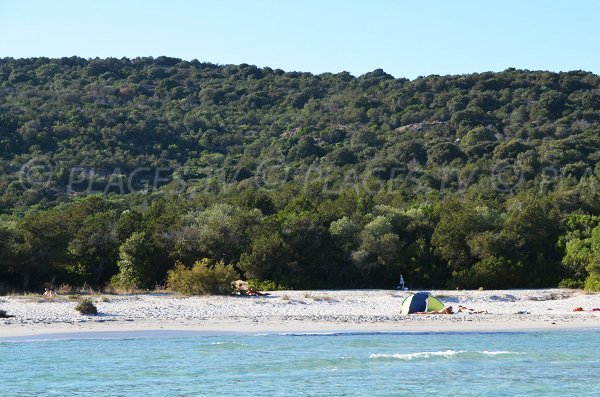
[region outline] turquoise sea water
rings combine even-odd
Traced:
[[[340,396],[600,396],[600,331],[501,333],[383,333],[243,335],[215,335],[183,333],[100,333],[72,339],[73,335],[47,337],[43,339],[23,338],[0,339],[0,395],[5,396],[198,396],[291,396],[295,395]]]

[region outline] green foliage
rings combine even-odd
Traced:
[[[567,223],[568,232],[560,241],[566,241],[565,248],[565,254],[562,260],[563,264],[575,280],[582,284],[585,278],[585,289],[595,290],[596,286],[597,276],[600,272],[600,227],[597,217],[593,217],[577,215],[571,215]]]
[[[583,289],[585,285],[584,281],[570,278],[566,278],[568,279],[563,279],[559,284],[560,289],[561,288],[576,289]]]
[[[585,288],[587,291],[594,292],[600,292],[600,273],[592,273],[586,278],[585,283]]]
[[[415,289],[453,285],[491,288],[553,286],[566,278],[578,283],[599,274],[600,224],[600,135],[600,76],[580,71],[557,73],[515,70],[456,76],[431,76],[413,80],[395,79],[380,69],[357,78],[347,73],[313,75],[245,65],[222,66],[173,58],[87,59],[69,58],[0,59],[0,278],[4,288],[40,289],[47,282],[91,285],[100,289],[110,280],[118,288],[150,288],[163,283],[176,260],[190,265],[199,257],[234,264],[244,277],[270,281],[293,288],[390,288],[402,273]]]
[[[278,283],[272,280],[264,280],[250,279],[247,280],[249,288],[253,288],[258,291],[276,291],[287,290],[290,288],[284,284]]]
[[[9,255],[13,256],[12,262],[13,270],[22,277],[24,290],[28,289],[31,276],[51,274],[53,269],[61,268],[64,253],[67,249],[71,230],[74,226],[71,219],[64,213],[56,209],[43,212],[28,214],[9,231],[8,242]]]
[[[119,242],[116,230],[115,217],[114,213],[110,212],[99,212],[86,218],[71,240],[69,246],[69,251],[73,256],[75,261],[83,268],[82,273],[89,274],[94,281],[95,286],[107,281],[107,274],[114,273],[114,265],[116,261],[119,247]]]
[[[167,279],[167,285],[169,289],[188,295],[224,295],[231,294],[233,290],[232,283],[240,277],[231,265],[226,265],[223,261],[211,262],[207,257],[199,261],[195,262],[192,268],[188,268],[179,261],[173,269],[168,272]]]
[[[443,259],[447,261],[450,267],[456,269],[467,268],[475,261],[468,243],[478,234],[490,231],[494,232],[498,230],[498,216],[496,212],[484,206],[477,206],[477,203],[462,203],[454,201],[445,203],[441,209],[441,216],[438,224],[432,236],[432,245]]]
[[[123,243],[119,249],[119,259],[117,263],[120,272],[111,280],[114,287],[126,289],[147,288],[152,287],[157,275],[157,267],[155,263],[155,247],[153,242],[145,232],[135,232]]]
[[[501,289],[508,285],[518,287],[521,282],[518,276],[521,271],[522,263],[518,262],[513,262],[504,258],[491,257],[487,257],[468,269],[455,273],[450,286],[469,289],[474,289],[482,287],[485,289]]]
[[[272,279],[282,283],[288,276],[288,270],[286,265],[291,254],[289,247],[278,234],[270,234],[272,235],[259,236],[254,239],[251,249],[246,253],[242,254],[239,264],[239,268],[249,277],[256,279]]]
[[[260,210],[244,211],[229,204],[216,204],[200,212],[191,212],[184,216],[181,229],[180,228],[182,238],[175,241],[176,255],[183,259],[194,257],[205,256],[213,259],[238,260],[241,252],[249,245],[249,236],[254,226],[260,222],[262,215]]]
[[[565,251],[565,255],[562,260],[563,264],[575,278],[580,280],[586,277],[587,271],[587,267],[592,261],[594,254],[591,249],[589,239],[580,239],[576,238],[567,242]]]

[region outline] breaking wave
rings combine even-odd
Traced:
[[[459,355],[466,354],[475,354],[495,356],[498,355],[514,355],[522,353],[507,351],[477,351],[473,352],[462,350],[447,350],[443,351],[434,351],[420,352],[401,354],[370,354],[369,358],[374,359],[395,359],[404,360],[425,359],[437,357],[448,358]]]

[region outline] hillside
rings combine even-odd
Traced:
[[[40,289],[47,283],[108,285],[148,288],[164,283],[166,273],[178,261],[188,265],[203,258],[230,263],[241,276],[292,288],[393,287],[402,273],[411,287],[509,288],[566,285],[600,289],[600,202],[598,192],[600,171],[600,76],[580,71],[561,73],[516,70],[456,76],[430,76],[412,80],[396,79],[379,69],[358,78],[347,73],[317,75],[244,65],[217,65],[171,58],[101,59],[0,58],[0,289]]]

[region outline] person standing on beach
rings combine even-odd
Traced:
[[[405,286],[405,282],[403,276],[404,275],[400,275],[400,278],[398,286],[397,285],[396,289],[404,290]]]

